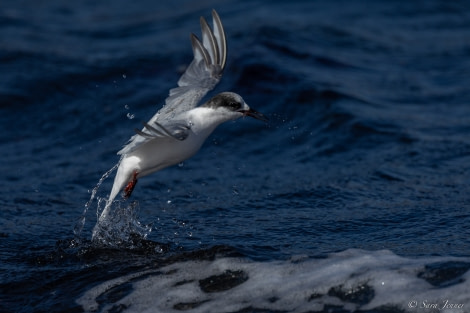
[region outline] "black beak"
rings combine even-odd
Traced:
[[[240,110],[239,112],[243,113],[245,117],[246,116],[249,116],[262,121],[267,122],[268,122],[268,118],[266,117],[262,114],[252,109],[248,109],[250,110]]]

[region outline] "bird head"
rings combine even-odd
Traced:
[[[239,117],[249,116],[262,121],[267,122],[268,120],[264,115],[250,108],[245,102],[241,96],[235,93],[231,92],[224,92],[215,96],[203,105],[205,107],[211,108],[217,112],[225,121],[238,119]]]

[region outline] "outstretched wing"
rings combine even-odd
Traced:
[[[151,118],[148,124],[153,125],[157,124],[164,127],[168,126],[177,114],[193,109],[207,93],[215,87],[220,80],[225,66],[227,52],[226,39],[223,27],[219,16],[215,10],[212,10],[213,24],[213,29],[210,28],[206,20],[202,16],[200,19],[202,34],[202,42],[194,33],[190,36],[194,57],[191,63],[178,81],[178,87],[171,89],[163,107]],[[124,154],[134,151],[137,147],[153,138],[141,135],[148,133],[149,128],[145,128],[141,131],[137,131],[137,134],[132,137],[127,145],[117,153]]]
[[[156,114],[156,119],[164,123],[164,119],[171,119],[175,115],[182,112],[187,111],[195,107],[208,91],[212,90],[220,80],[225,66],[227,49],[225,35],[220,18],[215,10],[212,10],[213,24],[213,31],[208,25],[205,19],[201,16],[200,21],[202,33],[202,43],[195,34],[191,34],[191,42],[194,55],[194,59],[181,77],[178,82],[179,87],[171,89],[169,93],[169,97],[165,100],[165,106]]]
[[[214,88],[220,80],[225,65],[227,52],[225,35],[222,24],[218,15],[214,9],[212,12],[214,30],[211,30],[206,21],[202,16],[200,19],[202,34],[202,44],[196,35],[191,34],[191,42],[194,55],[194,59],[177,83],[179,87],[171,89],[168,97],[165,102],[165,106],[160,110],[158,119],[162,120],[175,114],[189,110],[195,107],[206,93]]]

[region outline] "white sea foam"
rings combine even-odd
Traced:
[[[122,312],[229,312],[253,309],[293,312],[319,312],[333,308],[349,311],[362,310],[375,310],[374,312],[398,310],[409,312],[457,312],[461,313],[470,311],[470,274],[464,270],[470,267],[470,258],[444,257],[410,258],[401,257],[387,250],[369,251],[350,249],[322,259],[293,258],[289,261],[258,262],[235,258],[222,258],[211,261],[190,261],[175,263],[162,268],[133,273],[101,284],[89,290],[77,301],[85,311],[105,311],[119,307]],[[439,263],[446,264],[464,264],[462,273],[441,277],[439,283],[431,279],[428,266]],[[121,296],[117,301],[113,295],[114,303],[98,303],[98,298],[125,284],[132,286],[129,292]],[[217,279],[225,274],[229,285],[217,286]],[[450,308],[450,304],[454,304],[458,308]]]

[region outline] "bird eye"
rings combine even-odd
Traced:
[[[241,108],[241,107],[240,103],[236,102],[229,102],[228,105],[228,107],[234,110],[237,110]]]

